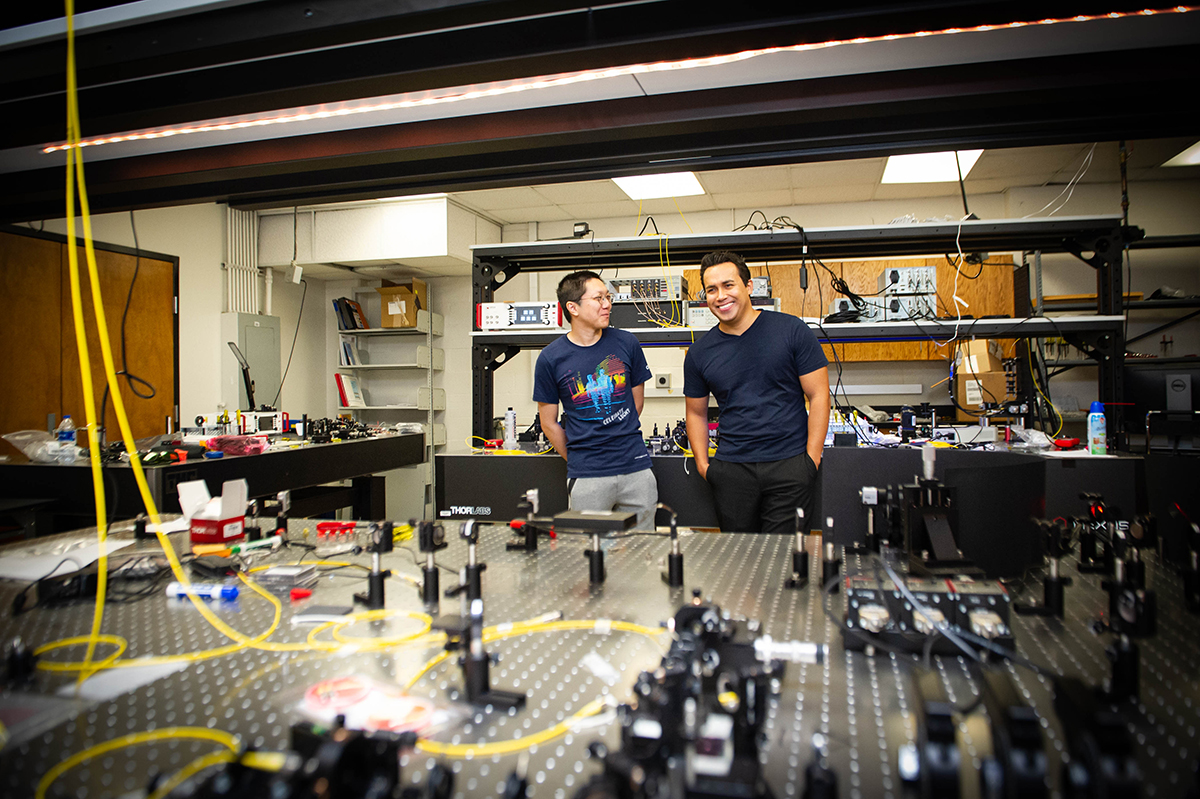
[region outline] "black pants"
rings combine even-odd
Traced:
[[[805,515],[805,531],[811,528],[814,505],[817,468],[805,452],[787,459],[771,462],[737,463],[711,459],[706,477],[712,491],[722,532],[795,533],[795,509],[803,508]]]

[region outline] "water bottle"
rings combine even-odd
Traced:
[[[1088,437],[1088,449],[1090,454],[1097,455],[1104,455],[1107,451],[1107,439],[1106,420],[1103,403],[1099,401],[1093,401],[1090,406],[1087,425]]]
[[[503,446],[507,449],[517,449],[516,415],[514,409],[510,406],[506,412],[503,425],[504,433]]]
[[[58,444],[57,463],[72,464],[76,462],[76,428],[70,416],[65,415],[55,431]]]

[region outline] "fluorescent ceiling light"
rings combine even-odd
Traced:
[[[940,182],[958,182],[959,173],[954,151],[894,156],[888,157],[882,181],[886,184],[931,183]],[[984,150],[966,150],[957,152],[963,178],[966,177]]]
[[[651,175],[612,178],[614,182],[633,200],[640,200],[701,195],[706,193],[693,172],[680,172]]]
[[[1200,165],[1200,142],[1196,142],[1161,165],[1165,167],[1172,167]]]

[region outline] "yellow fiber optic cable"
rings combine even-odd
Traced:
[[[583,719],[601,712],[607,703],[601,698],[585,704],[577,713],[548,729],[513,740],[497,741],[480,744],[453,744],[421,739],[417,740],[416,749],[430,754],[456,758],[467,758],[503,755],[524,751],[535,745],[539,745],[569,732],[574,725]]]
[[[69,276],[76,341],[79,358],[86,424],[89,442],[89,458],[94,489],[98,536],[98,551],[97,598],[84,662],[90,666],[102,624],[104,603],[107,585],[107,512],[102,485],[94,392],[83,315],[75,234],[74,205],[76,168],[83,170],[78,148],[70,148],[67,152],[66,197]],[[67,130],[68,143],[78,143],[80,136],[77,111],[73,11],[73,0],[66,0],[66,12],[68,32],[67,75],[68,87]],[[98,298],[93,297],[96,310],[101,311]],[[86,678],[85,671],[80,673],[79,682]]]
[[[113,395],[113,407],[139,491],[148,514],[158,530],[157,535],[176,579],[186,587],[192,583],[182,568],[168,538],[161,530],[161,521],[142,468],[119,388],[106,323],[95,255],[82,157],[78,144],[80,135],[74,43],[73,0],[66,0],[68,35],[67,94],[68,140],[67,173],[68,257],[70,267],[72,298],[88,428],[95,431],[94,388],[91,381],[90,365],[82,321],[82,300],[79,286],[74,217],[75,187],[77,182],[85,251],[101,353],[107,381]],[[108,664],[93,667],[91,660],[102,622],[107,569],[104,496],[97,438],[90,434],[93,487],[96,500],[100,557],[97,598],[88,648],[80,675],[81,681]],[[232,640],[245,644],[250,638],[228,626],[207,608],[202,598],[189,593],[190,599],[207,622]]]
[[[199,727],[171,727],[126,735],[96,745],[70,756],[53,767],[41,778],[35,792],[35,799],[44,799],[49,788],[57,779],[72,768],[104,754],[131,746],[165,740],[202,740],[217,743],[236,753],[240,747],[239,739],[224,731]]]

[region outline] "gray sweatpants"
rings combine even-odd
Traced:
[[[568,480],[568,490],[571,510],[609,511],[614,510],[639,513],[635,529],[644,530],[653,529],[655,505],[658,501],[657,483],[651,468],[629,474],[601,477],[573,478]]]

